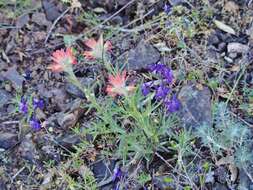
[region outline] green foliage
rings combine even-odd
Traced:
[[[87,130],[87,134],[92,134],[96,142],[98,142],[105,136],[111,139],[110,136],[114,136],[111,143],[116,146],[115,151],[111,153],[118,157],[122,158],[125,164],[132,157],[139,159],[144,157],[146,160],[150,160],[152,156],[161,145],[162,141],[162,137],[164,137],[167,131],[171,126],[175,125],[175,118],[172,116],[167,116],[163,110],[159,110],[159,105],[155,105],[151,104],[151,99],[147,99],[141,95],[140,91],[136,91],[133,95],[121,99],[116,102],[111,99],[106,99],[104,104],[97,111],[97,115],[99,119],[93,121],[93,125]]]
[[[245,125],[234,118],[229,112],[227,108],[225,103],[220,103],[215,105],[213,113],[214,123],[215,127],[203,126],[198,130],[197,135],[201,138],[203,143],[210,148],[212,152],[218,155],[222,156],[224,152],[234,153],[233,155],[237,166],[240,167],[243,165],[252,161],[252,157],[253,155],[251,149],[250,138],[249,133],[250,135],[250,130]]]

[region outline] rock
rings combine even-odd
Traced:
[[[128,52],[127,63],[128,61],[128,69],[131,70],[135,70],[144,69],[151,64],[156,63],[159,61],[160,57],[160,55],[157,49],[156,49],[151,45],[143,40],[141,41],[140,41],[136,48],[133,49]]]
[[[7,187],[5,182],[1,179],[0,180],[0,190],[7,190]]]
[[[220,41],[216,34],[215,33],[211,35],[208,37],[208,45],[218,45]]]
[[[232,59],[234,59],[238,56],[237,53],[233,52],[229,53],[228,57]]]
[[[16,134],[8,133],[0,133],[0,148],[7,150],[8,149],[16,145],[18,141],[18,136]]]
[[[211,93],[209,89],[210,88],[204,87],[200,90],[193,84],[183,86],[179,93],[178,97],[181,102],[182,106],[181,111],[180,109],[179,114],[182,119],[183,125],[187,128],[191,127],[194,128],[198,127],[205,124],[211,127],[212,123],[211,112]]]
[[[244,169],[240,170],[239,175],[239,182],[238,189],[243,190],[253,190],[253,182],[251,182],[250,178],[249,178],[243,170]]]
[[[213,190],[228,190],[230,189],[226,187],[226,186],[219,183],[215,183],[213,187]]]
[[[51,25],[51,21],[50,23],[46,18],[45,14],[40,12],[41,13],[37,12],[35,13],[33,13],[32,18],[32,22],[33,22],[39,25],[40,26],[47,26]]]
[[[45,12],[47,20],[52,22],[60,16],[60,14],[57,7],[56,6],[52,1],[48,0],[43,0],[42,3],[43,8]]]
[[[61,145],[66,148],[70,150],[71,149],[73,149],[75,145],[79,144],[81,142],[81,138],[78,135],[74,134],[66,134],[58,138],[57,139],[56,141]]]
[[[78,97],[84,99],[82,98],[86,98],[85,97],[82,91],[77,87],[71,83],[67,83],[66,86],[66,92],[75,97]],[[79,78],[80,83],[85,87],[86,85],[86,87],[90,86],[94,83],[94,79],[92,78],[81,78],[81,79]]]
[[[11,94],[10,94],[4,90],[0,89],[0,107],[1,107],[7,104],[11,101],[12,97]]]
[[[7,72],[4,72],[3,75],[6,79],[12,82],[13,87],[17,90],[22,88],[22,85],[24,81],[24,79],[17,71],[15,67],[12,67],[8,69]]]
[[[18,18],[16,21],[16,27],[18,28],[22,28],[23,27],[29,22],[30,18],[28,14],[23,14],[25,15],[22,15],[19,17]]]
[[[98,186],[105,186],[112,182],[112,180],[108,179],[113,173],[114,169],[116,166],[116,161],[114,160],[105,160],[97,159],[93,165],[92,163],[91,169],[97,181],[100,185]]]
[[[232,59],[229,57],[225,56],[224,59],[225,61],[229,63],[233,63],[233,59]]]
[[[236,42],[231,42],[233,43],[230,43],[227,45],[227,49],[228,53],[247,53],[249,49],[249,47],[247,45]]]

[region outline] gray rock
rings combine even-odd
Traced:
[[[77,87],[71,83],[67,83],[66,86],[66,92],[73,96],[74,97],[85,98],[85,97],[82,91]],[[83,78],[79,79],[80,83],[85,87],[86,85],[86,87],[92,85],[94,81],[94,79],[90,78]]]
[[[22,15],[19,17],[18,18],[16,21],[16,27],[18,28],[22,28],[23,27],[28,23],[30,18],[28,14],[23,14],[25,15]]]
[[[7,187],[5,182],[1,179],[0,180],[0,190],[7,190]]]
[[[247,53],[249,49],[249,45],[248,47],[247,45],[236,42],[231,42],[233,43],[229,43],[227,46],[227,49],[228,53]]]
[[[34,13],[32,16],[32,21],[39,25],[40,25],[48,26],[52,23],[50,22],[46,19],[46,17],[44,13]]]
[[[241,190],[253,190],[253,184],[250,179],[243,170],[240,170],[239,175],[239,182],[238,189]]]
[[[8,149],[16,145],[18,141],[18,136],[16,134],[8,133],[0,133],[0,148],[7,150]]]
[[[44,0],[42,1],[42,5],[44,9],[46,16],[47,20],[52,22],[60,16],[60,14],[57,7],[56,6],[53,2],[54,1]]]
[[[179,114],[182,120],[184,126],[187,128],[191,127],[194,128],[205,124],[206,125],[211,126],[212,122],[211,113],[211,93],[208,87],[204,87],[200,90],[196,88],[197,87],[193,84],[183,86],[179,93],[178,98],[180,99],[182,106],[181,110],[180,110]]]
[[[12,97],[9,93],[4,90],[0,89],[0,107],[1,107],[7,104],[11,101]]]
[[[68,149],[72,149],[73,147],[81,142],[81,138],[78,135],[74,134],[66,134],[61,137],[57,138],[57,140],[56,140],[59,144]]]
[[[159,62],[160,56],[160,55],[157,49],[156,49],[151,45],[143,40],[141,41],[140,41],[136,48],[133,49],[128,52],[127,63],[128,61],[128,69],[131,70],[137,70],[147,68],[148,65]]]
[[[11,81],[11,82],[13,86],[16,90],[19,89],[23,88],[22,87],[22,86],[24,79],[17,71],[15,67],[13,67],[9,68],[5,73],[4,71],[3,75],[7,80]]]
[[[215,183],[213,187],[213,190],[229,190],[226,186],[219,183]]]

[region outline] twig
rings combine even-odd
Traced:
[[[72,8],[70,7],[69,7],[56,19],[48,32],[48,33],[44,42],[45,46],[48,40],[51,35],[53,29],[59,20]]]
[[[12,182],[23,170],[27,167],[25,166],[24,166],[18,171],[17,171],[16,175],[15,173],[13,177],[11,177]]]

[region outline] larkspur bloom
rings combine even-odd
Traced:
[[[141,87],[141,91],[144,96],[147,96],[150,92],[152,85],[152,83],[148,82],[147,83],[143,83]]]
[[[156,74],[158,74],[164,79],[165,79],[168,84],[171,84],[173,80],[173,73],[171,69],[165,65],[160,63],[156,63],[158,64],[153,64],[149,66],[150,71]]]
[[[19,104],[19,111],[23,113],[23,114],[27,114],[28,112],[28,106],[27,102],[24,97],[22,97]]]
[[[33,130],[37,131],[41,129],[41,125],[39,121],[37,120],[35,116],[32,116],[30,120],[30,126]]]
[[[175,96],[177,95],[173,95],[171,99],[170,100],[166,100],[165,102],[165,106],[168,112],[172,113],[178,111],[180,109],[181,105],[181,104],[177,97]]]
[[[115,97],[117,95],[126,95],[130,92],[131,92],[135,89],[134,85],[132,85],[126,86],[126,71],[121,72],[123,73],[119,73],[114,76],[113,75],[109,75],[109,85],[107,85],[106,91],[110,96]]]
[[[88,51],[85,51],[84,54],[85,58],[89,60],[100,59],[102,59],[105,53],[112,50],[112,45],[110,41],[106,41],[105,44],[102,36],[102,34],[97,42],[94,38],[87,40],[84,42],[86,46],[87,46],[92,50]]]
[[[75,57],[71,48],[67,48],[65,52],[63,49],[59,50],[57,50],[52,54],[52,58],[54,62],[54,63],[49,66],[48,69],[50,69],[55,72],[59,72],[63,71],[68,72],[69,69],[72,69],[72,64],[77,64],[77,61]]]
[[[36,108],[43,109],[44,105],[44,101],[42,99],[34,98],[33,99],[33,108],[36,109]]]
[[[155,98],[158,100],[165,99],[169,93],[170,91],[170,89],[162,84],[163,85],[158,86],[156,90]]]
[[[114,180],[119,179],[122,175],[121,169],[118,167],[114,168],[114,169],[112,177],[112,181],[116,181]]]
[[[172,11],[171,10],[172,6],[166,3],[165,4],[163,8],[165,13],[168,14]]]

